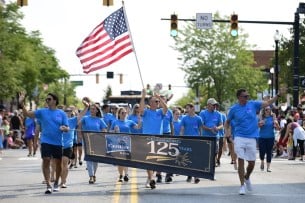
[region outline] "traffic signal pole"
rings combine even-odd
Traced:
[[[238,23],[244,23],[261,24],[288,25],[292,25],[294,29],[294,50],[293,71],[293,106],[296,107],[299,103],[299,34],[300,36],[299,29],[299,21],[300,19],[299,14],[305,14],[305,3],[299,3],[299,6],[295,14],[294,22],[276,21],[258,21],[242,20],[238,20]],[[229,23],[232,21],[228,20],[220,20],[214,19],[211,21],[219,23]],[[196,19],[178,19],[178,21],[196,21]],[[161,20],[169,20],[171,19],[161,18]]]

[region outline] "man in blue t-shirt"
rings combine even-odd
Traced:
[[[246,189],[251,192],[252,186],[250,180],[250,176],[253,170],[255,165],[256,155],[256,139],[258,136],[258,126],[257,113],[260,109],[272,104],[281,96],[278,94],[274,97],[266,101],[259,101],[249,100],[249,94],[246,89],[239,89],[236,94],[238,102],[231,107],[228,114],[227,119],[225,123],[225,136],[230,138],[230,134],[228,130],[232,120],[234,123],[234,149],[237,155],[238,159],[238,172],[240,180],[241,186],[239,192],[240,195],[244,195],[246,193]],[[244,161],[248,161],[248,165],[245,174]]]
[[[202,134],[203,136],[216,137],[216,149],[215,156],[216,166],[220,166],[220,161],[219,159],[218,161],[216,156],[219,150],[219,133],[222,128],[223,130],[223,123],[222,118],[220,112],[216,110],[216,105],[218,105],[218,102],[213,98],[209,98],[207,101],[207,108],[199,113],[199,115],[202,119],[203,124],[202,127]]]
[[[25,98],[25,94],[19,94],[19,104],[23,111],[23,115],[39,120],[41,127],[41,133],[40,140],[41,146],[42,168],[44,177],[47,183],[47,189],[44,194],[52,194],[52,188],[50,178],[50,166],[51,158],[55,161],[56,165],[56,179],[53,187],[53,191],[59,191],[59,187],[58,183],[62,168],[61,166],[61,162],[63,150],[63,132],[69,132],[68,122],[68,118],[64,111],[60,109],[56,109],[59,102],[58,96],[52,93],[48,93],[45,101],[48,108],[43,108],[33,111],[27,111],[24,105]]]
[[[140,110],[142,117],[143,121],[142,119],[143,134],[153,135],[154,134],[160,135],[163,134],[163,120],[168,110],[167,104],[162,99],[159,94],[155,94],[149,98],[149,108],[146,108],[145,104],[146,90],[147,89],[143,89],[142,94],[142,98],[141,98],[139,110]],[[152,190],[156,187],[156,183],[154,179],[153,178],[153,173],[155,173],[151,170],[147,170],[148,178],[147,180],[146,187],[151,187]]]

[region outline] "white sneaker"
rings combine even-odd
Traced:
[[[148,178],[145,185],[146,188],[151,188],[150,184],[150,180]]]
[[[241,195],[245,195],[246,191],[246,187],[247,186],[243,185],[240,187],[239,194]]]
[[[286,152],[282,152],[284,153],[280,156],[280,158],[284,158],[288,157],[288,154]]]
[[[249,180],[245,179],[245,184],[248,191],[252,191],[253,190],[252,185],[250,179],[251,178],[247,179]]]

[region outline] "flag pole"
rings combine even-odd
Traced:
[[[127,15],[125,10],[124,1],[122,1],[123,10],[126,22],[126,23],[128,30],[132,45],[134,53],[135,53],[135,57],[139,73],[142,85],[143,90],[144,89],[144,85],[142,76],[138,60],[136,52],[133,41],[131,31],[130,29],[128,20]]]

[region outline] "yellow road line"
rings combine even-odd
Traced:
[[[132,168],[132,172],[131,185],[131,203],[137,203],[138,201],[138,196],[137,181],[137,170],[136,168]]]
[[[113,196],[113,201],[111,202],[115,203],[119,203],[120,198],[120,194],[122,183],[121,182],[117,182],[115,186],[115,188]]]
[[[130,189],[131,187],[130,196],[130,202],[133,203],[137,203],[138,201],[138,197],[137,180],[137,172],[136,168],[132,168],[131,178],[130,183],[131,181]],[[119,203],[120,199],[120,193],[122,185],[122,183],[121,182],[117,182],[115,186],[115,187],[113,195],[113,203]]]

